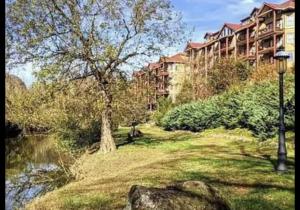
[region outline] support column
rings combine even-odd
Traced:
[[[219,58],[220,60],[221,56],[221,43],[222,42],[218,41],[218,49],[219,53],[218,51]]]
[[[259,23],[258,19],[259,20],[257,16],[256,21],[256,27],[255,40],[256,54],[256,60],[255,69],[257,70],[259,62],[258,51],[258,33],[259,27]]]
[[[249,28],[247,28],[246,35],[246,56],[249,57]]]
[[[273,10],[273,32],[277,31],[276,30],[276,12],[277,11]]]
[[[276,12],[277,11],[273,10],[273,30],[274,34],[273,39],[273,46],[274,44],[273,49],[273,56],[275,55],[276,51],[277,42],[276,37]],[[275,63],[274,60],[274,58],[272,62],[273,64]]]
[[[226,57],[228,57],[228,37],[226,37]]]
[[[208,69],[207,58],[207,45],[205,48],[205,78],[206,76],[205,80],[207,84],[207,73]]]
[[[234,58],[236,61],[237,57],[237,37],[235,32],[234,35],[233,40],[234,38],[233,42],[234,40]]]
[[[273,39],[273,46],[274,44],[273,49],[273,57],[276,53],[276,47],[277,45],[276,34],[274,34]],[[272,63],[276,63],[274,61],[274,58]]]

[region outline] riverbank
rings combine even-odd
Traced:
[[[67,174],[67,167],[72,164],[73,159],[69,154],[60,151],[57,147],[57,143],[54,139],[47,135],[28,135],[15,139],[9,139],[11,144],[6,146],[6,157],[5,174],[6,178],[5,187],[6,194],[5,199],[6,210],[19,209],[36,197],[54,189],[67,183],[72,177]]]
[[[194,133],[183,131],[168,132],[154,126],[144,125],[138,128],[144,133],[143,137],[136,139],[135,143],[122,146],[115,152],[104,155],[96,153],[91,155],[84,154],[71,169],[76,176],[76,180],[35,200],[25,207],[28,209],[121,209],[126,206],[128,192],[131,186],[135,184],[149,186],[162,187],[172,182],[180,180],[200,180],[209,183],[220,190],[223,195],[229,202],[232,209],[278,209],[278,205],[283,209],[294,209],[294,159],[293,134],[288,135],[288,162],[289,172],[281,175],[274,172],[274,164],[276,164],[277,143],[276,139],[260,143],[246,131],[241,129],[225,130],[221,128],[210,130],[200,133]],[[118,132],[120,139],[125,138],[129,128],[121,128]]]

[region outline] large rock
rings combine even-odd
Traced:
[[[150,188],[136,185],[132,186],[128,196],[128,203],[124,210],[205,210],[230,210],[229,205],[224,201],[216,190],[210,186],[202,182],[198,181],[187,181],[185,182],[179,182],[165,188]]]

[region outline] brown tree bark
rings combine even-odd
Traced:
[[[104,101],[104,109],[102,113],[102,118],[101,135],[100,150],[98,151],[105,153],[109,152],[117,150],[116,149],[116,145],[113,138],[112,133],[112,105],[111,107],[112,99],[112,95],[106,91],[102,91],[102,93]]]

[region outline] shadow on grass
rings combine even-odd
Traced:
[[[252,183],[245,183],[234,181],[227,181],[223,179],[216,178],[202,174],[203,173],[193,172],[187,172],[186,171],[185,176],[188,180],[198,180],[206,182],[212,184],[227,186],[234,187],[252,188],[261,189],[269,189],[284,190],[289,191],[294,193],[295,192],[295,188],[293,187],[281,186],[281,185],[265,183],[258,182]]]
[[[161,137],[146,133],[145,132],[143,137],[137,137],[135,138],[131,141],[128,140],[127,135],[128,134],[123,134],[116,137],[118,144],[117,142],[117,147],[124,146],[129,144],[145,146],[155,146],[164,143],[184,141],[190,140],[193,136],[185,133],[186,134],[173,134],[169,136],[165,137]]]
[[[112,177],[104,177],[96,180],[92,183],[86,184],[75,192],[78,194],[94,191],[96,193],[103,192],[114,202],[110,203],[103,202],[103,209],[117,209],[113,207],[124,208],[130,186],[137,184],[144,185],[145,182],[151,186],[168,184],[175,181],[196,180],[202,181],[211,184],[224,191],[234,192],[234,196],[226,194],[226,198],[230,200],[234,209],[259,209],[276,210],[281,201],[272,202],[263,198],[266,194],[272,197],[274,193],[282,191],[287,194],[294,193],[295,189],[290,184],[285,184],[284,181],[292,178],[289,176],[278,176],[270,170],[271,164],[267,159],[259,158],[255,156],[244,154],[245,157],[241,159],[235,159],[231,157],[221,157],[213,156],[212,149],[215,153],[226,152],[230,155],[230,151],[221,146],[211,145],[204,145],[198,148],[199,145],[195,145],[198,149],[201,148],[201,151],[191,151],[183,150],[183,153],[171,155],[170,159],[161,160],[130,168],[122,173]],[[235,188],[246,188],[247,194],[242,196],[235,192]],[[85,201],[78,201],[78,203],[72,201],[70,206],[81,207]],[[96,199],[95,203],[102,203],[101,199]],[[287,205],[293,205],[288,200]],[[210,170],[204,170],[207,166]],[[284,184],[277,184],[277,181]],[[208,154],[203,154],[204,150]],[[155,174],[150,172],[155,170]],[[89,204],[92,208],[94,204]]]
[[[257,159],[266,160],[270,162],[273,166],[273,169],[276,170],[277,164],[277,159],[273,158],[272,159],[270,154],[262,154],[262,153],[259,149],[257,152],[261,155],[259,156],[255,156],[251,154],[246,152],[245,150],[245,146],[243,145],[239,145],[239,148],[241,152],[241,155],[248,157]],[[294,159],[293,157],[289,157],[286,161],[286,162],[288,169],[294,169],[295,167]]]

